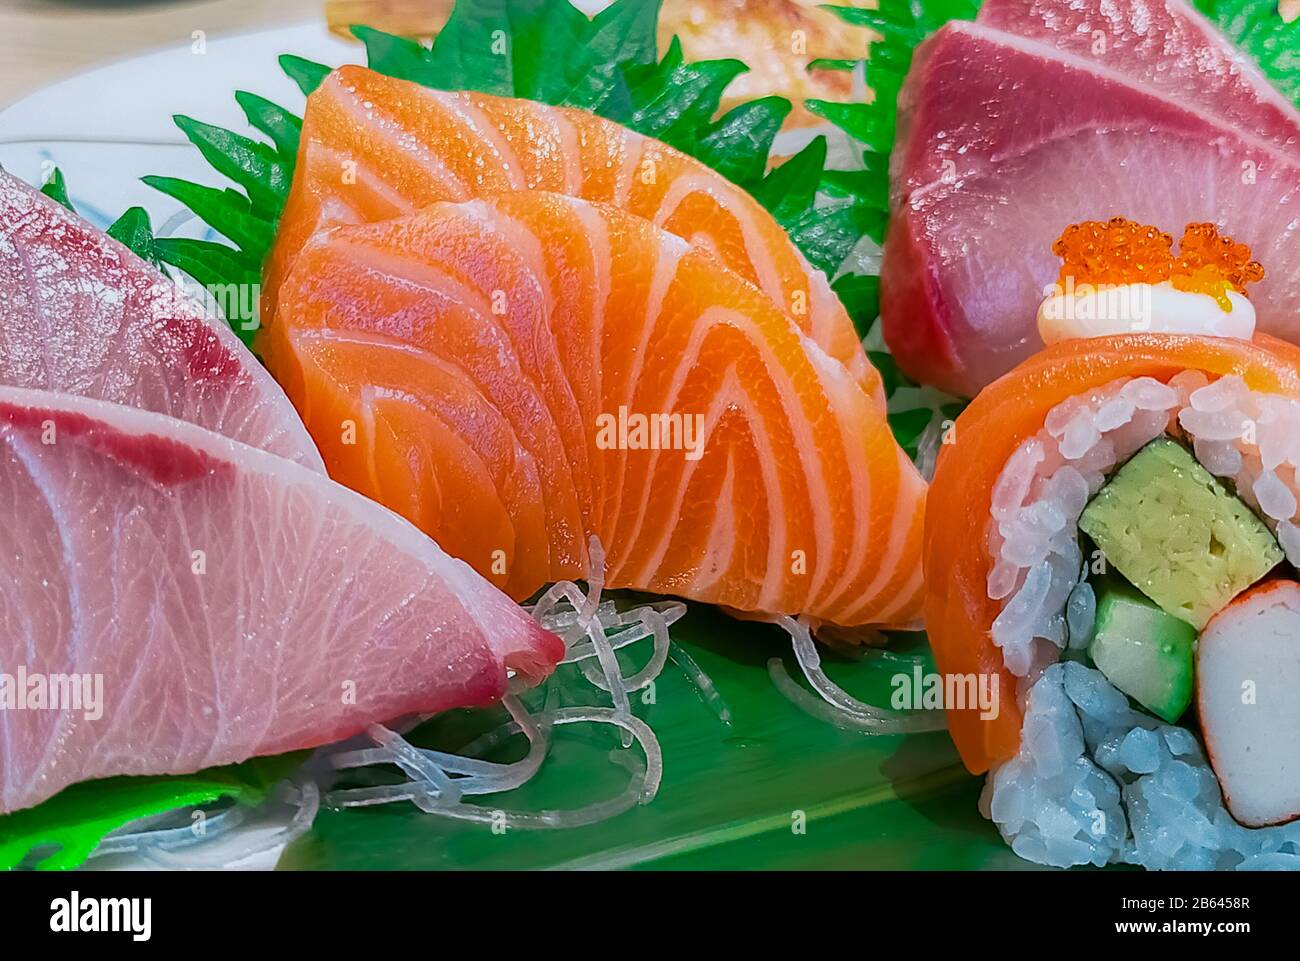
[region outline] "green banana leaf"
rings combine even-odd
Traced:
[[[845,731],[806,714],[777,691],[767,671],[768,658],[783,656],[788,670],[798,676],[787,637],[771,626],[735,621],[701,605],[673,627],[673,637],[711,678],[730,712],[730,724],[724,724],[671,661],[655,683],[652,704],[634,694],[634,711],[656,731],[664,753],[664,776],[657,798],[598,824],[571,829],[494,831],[490,825],[424,814],[409,803],[321,812],[311,831],[285,852],[280,869],[521,869],[526,868],[799,869],[977,869],[1034,867],[1016,858],[976,808],[982,781],[965,772],[946,732],[880,737]],[[629,774],[610,760],[610,752],[620,750],[617,733],[605,725],[573,725],[555,729],[548,757],[534,780],[513,792],[477,799],[489,809],[533,811],[576,807],[619,794]],[[875,652],[858,661],[825,656],[826,672],[857,697],[888,706],[891,677],[912,670],[910,661]],[[506,718],[503,710],[445,715],[420,733],[425,745],[453,750]],[[566,666],[559,686],[565,701],[578,700],[583,682]],[[522,737],[514,752],[492,757],[507,762],[523,755]],[[924,652],[918,635],[906,647]]]

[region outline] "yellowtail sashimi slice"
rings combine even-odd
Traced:
[[[524,683],[544,678],[564,655],[563,644],[501,593],[397,515],[300,465],[171,417],[76,396],[0,386],[0,485],[7,510],[0,528],[0,660],[10,701],[0,713],[0,813],[36,805],[73,782],[116,775],[176,774],[337,741],[399,716],[494,703],[506,692],[510,671]]]
[[[316,447],[281,390],[220,317],[211,316],[154,268],[71,212],[12,176],[0,170],[0,384],[71,393],[154,411],[186,420],[318,470],[324,469]],[[234,294],[251,305],[256,290],[237,290]]]

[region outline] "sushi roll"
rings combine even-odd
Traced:
[[[926,623],[946,691],[959,693],[977,683],[999,692],[995,709],[953,696],[946,703],[951,734],[969,771],[988,775],[980,806],[1020,857],[1050,865],[1129,863],[1156,869],[1300,868],[1300,602],[1296,565],[1300,560],[1300,349],[1256,332],[1247,287],[1264,274],[1247,249],[1207,224],[1190,224],[1179,245],[1156,228],[1117,219],[1071,226],[1052,248],[1064,260],[1060,278],[1039,309],[1038,326],[1048,347],[982,391],[949,430],[931,488],[925,533]]]

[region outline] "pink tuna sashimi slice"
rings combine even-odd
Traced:
[[[1300,149],[1300,112],[1264,78],[1252,61],[1230,44],[1190,3],[1180,0],[986,0],[981,7],[977,21],[989,27],[1043,42],[1125,74],[1174,101],[1202,111],[1283,148]]]
[[[220,318],[211,318],[170,281],[122,245],[23,182],[0,170],[0,384],[72,393],[159,412],[200,425],[323,472],[323,464],[311,438],[281,389]]]
[[[1046,286],[1055,281],[1060,264],[1049,248],[1064,227],[1073,222],[1122,215],[1166,228],[1176,236],[1189,221],[1211,221],[1250,246],[1269,274],[1252,292],[1261,329],[1292,341],[1300,339],[1300,156],[1195,110],[1177,105],[1129,76],[1037,42],[968,23],[951,23],[920,46],[900,99],[900,137],[891,161],[893,215],[882,266],[882,315],[886,339],[902,367],[915,378],[968,397],[1040,347],[1034,316]]]
[[[0,711],[0,813],[35,805],[73,782],[121,774],[173,774],[331,742],[397,716],[492,703],[504,694],[509,670],[531,682],[547,675],[563,655],[563,643],[465,564],[449,557],[407,521],[301,465],[161,414],[70,395],[0,386],[0,484],[8,510],[0,530],[0,670],[9,677],[6,709]],[[91,676],[90,698],[77,710],[39,709],[32,699],[33,677],[55,689],[59,676]],[[102,676],[101,716],[95,720],[95,675]]]

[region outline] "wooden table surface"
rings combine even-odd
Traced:
[[[42,87],[94,66],[168,46],[191,43],[194,31],[202,29],[209,40],[221,36],[323,17],[324,0],[0,0],[0,108]]]

